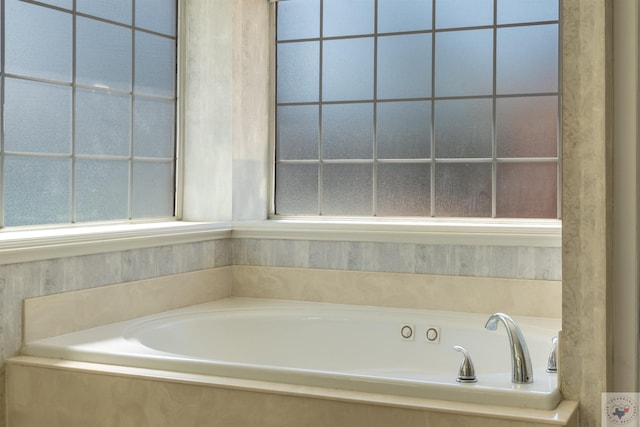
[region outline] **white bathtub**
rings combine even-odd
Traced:
[[[557,386],[557,376],[545,371],[552,339],[560,328],[560,320],[515,317],[526,339],[534,368],[534,382],[530,384],[512,384],[509,343],[503,325],[496,331],[485,330],[484,325],[489,315],[287,301],[243,298],[229,298],[182,309],[27,343],[22,350],[26,355],[259,380],[433,399],[543,409],[554,409],[562,398]],[[453,350],[454,345],[464,346],[472,357],[478,381],[470,384],[455,381],[463,355]],[[401,331],[408,324],[416,331],[411,339],[403,339]],[[432,343],[425,337],[428,329],[438,331],[438,337]]]

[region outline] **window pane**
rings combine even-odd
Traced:
[[[432,29],[432,0],[378,0],[378,33],[426,30]]]
[[[6,151],[48,153],[71,153],[71,87],[15,79],[5,78],[5,147]]]
[[[488,217],[492,216],[491,164],[482,164],[466,163],[464,164],[437,164],[435,171],[435,215],[446,217]]]
[[[319,42],[302,42],[300,43],[293,43],[279,44],[277,47],[277,101],[281,103],[286,102],[301,102],[318,101],[319,93],[319,75],[320,65]]]
[[[128,218],[129,189],[129,162],[116,160],[97,160],[77,159],[75,165],[75,171],[76,193],[75,197],[77,221],[87,221],[108,220]]]
[[[425,164],[378,164],[377,199],[377,214],[385,216],[430,216],[430,164]]]
[[[493,92],[493,30],[470,30],[439,33],[436,35],[435,78],[435,96],[457,96],[488,95]]]
[[[174,164],[170,162],[134,162],[133,171],[133,218],[158,217],[170,217],[174,215]]]
[[[110,20],[120,22],[126,24],[131,25],[132,21],[132,0],[76,0],[76,8],[78,12],[91,15]]]
[[[276,164],[276,188],[277,188],[275,200],[276,212],[282,214],[316,215],[318,212],[318,164],[305,164],[301,165],[291,164]]]
[[[473,26],[493,25],[493,0],[436,0],[436,28],[470,27]]]
[[[431,150],[431,102],[386,102],[378,104],[377,111],[377,157],[387,159],[414,158],[429,158]]]
[[[370,159],[373,155],[373,104],[337,104],[324,106],[322,116],[322,154],[324,159]]]
[[[497,200],[496,213],[498,217],[545,218],[557,218],[557,165],[553,163],[522,163],[518,164],[500,163],[497,170]]]
[[[34,158],[5,156],[4,169],[5,226],[14,226],[40,224],[67,223],[71,221],[70,207],[71,203],[71,159],[47,158],[40,157]]]
[[[492,99],[473,99],[471,100],[448,100],[435,102],[435,145],[436,157],[455,157],[459,158],[486,157],[492,157],[492,130],[493,124]]]
[[[323,37],[339,36],[361,34],[370,34],[374,32],[375,14],[375,4],[374,0],[323,0]]]
[[[107,88],[121,89],[129,91],[131,87],[131,51],[132,47],[131,42],[132,33],[129,29],[95,20],[77,17],[77,37],[76,42],[77,46],[76,59],[76,83]]]
[[[544,97],[504,98],[496,100],[497,157],[556,157],[558,153],[558,100],[556,96]]]
[[[134,101],[134,155],[142,157],[152,157],[169,158],[174,156],[175,136],[174,126],[175,120],[174,102],[168,101],[136,97]]]
[[[414,35],[379,37],[378,42],[378,91],[377,95],[379,99],[390,98],[410,98],[429,97],[431,93],[431,54],[432,48],[431,35],[425,34],[418,34]]]
[[[36,6],[19,0],[6,0],[5,10],[6,35],[5,66],[8,73],[19,74],[34,77],[70,82],[72,74],[72,15],[40,6]]]
[[[277,159],[318,159],[319,131],[319,108],[316,106],[293,106],[291,107],[279,107],[277,111]]]
[[[497,20],[498,24],[520,23],[525,22],[545,21],[558,20],[559,4],[558,0],[498,0],[497,7]]]
[[[171,36],[175,36],[176,32],[176,0],[135,0],[135,21],[136,27],[142,28]]]
[[[501,94],[514,93],[556,92],[558,88],[558,25],[547,25],[507,28],[498,29],[497,40],[497,92]]]
[[[361,164],[325,164],[323,170],[323,203],[322,214],[327,215],[372,215],[372,185],[373,179],[372,172],[373,166],[369,164],[365,165]]]
[[[100,91],[77,88],[76,93],[75,115],[76,143],[76,152],[80,154],[130,156],[131,109],[131,96]]]
[[[284,40],[310,38],[319,38],[320,14],[320,0],[298,0],[294,1],[277,2],[278,23],[277,28],[277,40]]]
[[[135,35],[135,92],[171,97],[175,97],[175,41],[167,38],[148,34],[136,30]]]
[[[356,39],[350,39],[327,41],[323,44],[323,101],[352,100],[367,100],[373,98],[373,85],[374,55],[372,38],[360,38]]]

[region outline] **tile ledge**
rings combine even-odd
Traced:
[[[227,238],[231,237],[231,228],[229,223],[219,222],[199,222],[165,221],[161,222],[68,226],[64,227],[7,229],[0,231],[0,265],[72,256],[85,255],[141,248]]]
[[[562,224],[560,220],[521,220],[499,219],[438,219],[416,220],[372,219],[342,219],[298,218],[294,219],[275,219],[260,221],[232,221],[232,238],[299,239],[349,241],[362,241],[394,243],[481,245],[551,247],[561,247]]]

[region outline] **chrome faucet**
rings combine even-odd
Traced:
[[[509,340],[511,352],[512,372],[512,382],[521,384],[533,382],[533,372],[529,353],[526,342],[519,327],[513,319],[504,313],[494,313],[485,324],[485,328],[489,330],[497,330],[498,320],[503,323],[506,329]]]

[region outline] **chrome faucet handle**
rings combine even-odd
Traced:
[[[548,361],[548,363],[546,371],[550,373],[557,373],[557,356],[558,342],[558,338],[557,336],[552,338],[552,345],[549,356]]]
[[[468,352],[464,347],[456,345],[453,349],[463,354],[463,360],[460,366],[458,375],[456,381],[463,383],[472,383],[477,382],[475,371],[473,364]]]

